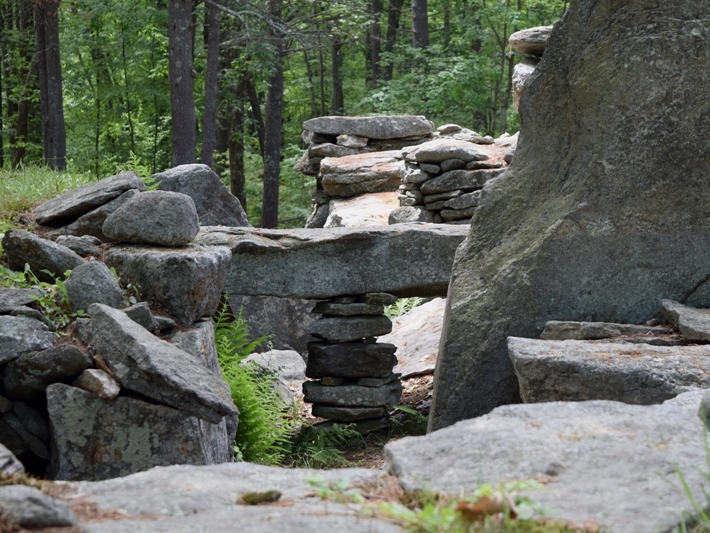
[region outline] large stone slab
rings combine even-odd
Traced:
[[[303,382],[304,402],[315,403],[345,407],[349,406],[356,407],[392,407],[398,404],[402,391],[402,384],[398,379],[390,383],[376,387],[370,387],[347,384],[336,386],[326,386],[318,382],[310,381]]]
[[[551,341],[508,337],[508,351],[520,384],[521,396],[525,402],[602,400],[620,401],[625,403],[646,405],[659,403],[695,388],[710,388],[710,346],[665,347],[645,344],[615,343],[571,340],[563,341]]]
[[[656,327],[642,325],[610,323],[602,322],[588,322],[556,321],[552,320],[547,322],[540,338],[546,340],[590,340],[603,339],[622,336],[627,336],[650,337],[660,335],[664,335],[670,333],[669,327],[655,326]]]
[[[200,531],[215,533],[233,533],[236,526],[241,533],[269,533],[275,531],[294,533],[330,533],[335,530],[351,533],[393,533],[404,531],[389,521],[373,518],[350,506],[314,497],[313,488],[307,480],[317,477],[327,486],[346,478],[355,483],[376,483],[384,473],[380,470],[355,469],[317,470],[270,467],[249,463],[242,462],[210,466],[176,466],[152,469],[146,472],[100,482],[87,482],[69,485],[61,496],[70,503],[85,501],[95,504],[107,520],[83,522],[82,527],[86,533],[192,533]],[[262,493],[270,490],[279,491],[282,497],[275,505],[245,505],[237,503],[242,495],[249,493]]]
[[[326,377],[334,377],[357,378],[364,377],[385,378],[390,375],[394,366],[397,362],[397,358],[394,354],[398,348],[394,345],[383,343],[343,343],[337,345],[319,342],[311,342],[308,346],[309,355],[307,361],[306,376],[315,379]]]
[[[4,315],[0,317],[0,364],[6,363],[19,357],[26,352],[42,350],[51,347],[53,343],[53,336],[45,324],[35,319],[21,316],[8,316]]]
[[[132,188],[141,192],[146,189],[145,184],[132,172],[124,172],[119,174],[73,189],[47,201],[34,209],[36,220],[39,224],[57,224],[75,219],[93,209],[109,202]]]
[[[137,288],[144,299],[153,299],[165,310],[183,324],[191,324],[203,316],[212,316],[217,309],[231,255],[229,249],[222,247],[208,247],[192,245],[181,249],[167,249],[133,245],[113,247],[106,251],[104,258],[106,264],[110,267],[114,267],[125,285],[130,284]]]
[[[340,135],[344,134],[355,135],[372,139],[395,139],[407,137],[422,137],[431,133],[434,129],[434,124],[423,116],[383,116],[361,117],[327,116],[308,120],[303,123],[303,129],[311,132],[329,135]]]
[[[207,439],[203,438],[198,418],[178,409],[146,402],[137,398],[120,396],[113,400],[103,399],[90,392],[63,384],[52,384],[47,390],[49,416],[54,447],[49,469],[49,478],[61,480],[99,480],[123,476],[158,466],[178,464],[212,464],[207,449],[214,444]],[[220,445],[226,447],[226,436],[222,435],[225,441]]]
[[[319,175],[322,182],[324,194],[331,197],[350,197],[367,193],[375,193],[396,190],[400,184],[405,170],[400,151],[382,151],[335,158],[325,158],[321,163]]]
[[[710,114],[710,101],[701,95],[708,82],[703,72],[710,67],[710,4],[699,0],[672,0],[661,3],[577,0],[553,29],[542,61],[531,78],[520,103],[521,129],[519,144],[511,168],[484,188],[484,195],[473,217],[468,239],[458,252],[453,272],[436,375],[430,427],[435,429],[488,412],[499,405],[520,401],[517,381],[506,348],[506,336],[537,337],[548,320],[601,321],[640,324],[658,315],[658,300],[668,298],[696,307],[710,307],[710,223],[705,206],[710,203],[707,174],[696,162],[710,158],[710,146],[698,147],[697,139],[708,137],[710,122],[697,119]]]
[[[392,323],[390,319],[383,315],[378,316],[360,316],[338,317],[323,317],[310,325],[308,330],[313,336],[333,342],[345,342],[354,341],[368,337],[375,337],[390,333],[392,329]]]
[[[245,212],[239,201],[224,185],[217,174],[206,165],[198,164],[191,164],[187,165],[181,165],[151,176],[158,184],[158,190],[175,192],[188,195],[193,199],[199,219],[199,224],[205,226],[221,225],[230,226],[250,226]]]
[[[407,160],[415,161],[419,163],[437,163],[454,158],[462,160],[466,163],[472,161],[480,161],[489,159],[488,151],[476,144],[466,141],[451,139],[437,139],[422,144],[404,149],[403,154]]]
[[[464,191],[469,191],[482,188],[488,181],[500,175],[504,171],[497,169],[489,170],[452,170],[426,182],[422,185],[420,190],[424,194],[428,195],[459,190]]]
[[[239,413],[232,401],[229,386],[194,356],[155,336],[133,321],[125,313],[100,304],[94,304],[88,308],[91,320],[88,326],[91,343],[112,371],[116,379],[124,387],[213,423],[218,424],[224,416],[230,416]]]
[[[607,401],[566,402],[503,406],[478,419],[465,421],[422,437],[407,437],[385,445],[385,455],[389,471],[399,477],[400,484],[407,490],[424,489],[459,494],[463,490],[470,494],[479,485],[535,478],[545,482],[544,487],[527,494],[558,518],[581,524],[585,521],[595,521],[606,531],[618,533],[670,532],[679,522],[683,510],[692,513],[692,507],[680,484],[678,472],[682,472],[696,498],[704,503],[701,487],[707,487],[707,480],[698,465],[705,464],[704,427],[697,414],[703,390],[685,394],[662,405],[639,406]]]
[[[255,230],[236,228],[203,228],[195,239],[196,244],[227,246],[232,250],[232,258],[223,289],[230,294],[253,295],[267,295],[291,298],[325,298],[349,294],[363,294],[369,292],[387,292],[402,296],[446,295],[455,249],[465,236],[469,228],[445,225],[412,223],[358,229],[342,228],[279,230]]]
[[[14,229],[5,233],[2,243],[4,254],[11,268],[18,271],[24,271],[25,264],[29,265],[35,276],[42,281],[53,282],[53,277],[64,277],[65,272],[85,263],[84,259],[68,248],[23,230]],[[43,270],[49,271],[51,275],[46,274]]]

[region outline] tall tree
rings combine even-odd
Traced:
[[[207,65],[205,79],[203,123],[203,137],[200,161],[209,166],[213,166],[213,155],[216,144],[218,79],[219,69],[220,34],[220,10],[213,4],[208,2],[205,26],[206,30]]]
[[[63,107],[62,76],[60,56],[58,8],[61,0],[36,0],[34,15],[37,52],[37,59],[40,87],[40,100],[42,115],[44,158],[49,167],[56,170],[64,170],[66,166],[66,138]]]
[[[368,33],[370,42],[369,46],[372,86],[377,87],[381,79],[381,36],[380,19],[382,11],[382,0],[371,0],[370,8],[371,22]]]
[[[278,224],[281,146],[284,96],[284,48],[282,27],[282,14],[283,0],[267,0],[267,9],[270,20],[270,28],[269,32],[272,42],[273,53],[268,80],[268,86],[265,107],[263,165],[264,170],[263,181],[262,214],[261,228],[276,228]]]
[[[332,49],[331,60],[332,68],[331,79],[332,83],[331,98],[331,115],[343,115],[344,111],[343,73],[343,42],[337,34],[332,36]]]
[[[413,48],[427,48],[429,45],[429,32],[428,9],[427,0],[411,0],[412,14],[412,44]]]
[[[168,6],[169,68],[171,112],[172,154],[171,162],[173,166],[194,163],[196,158],[196,118],[194,94],[194,80],[192,24],[192,0],[169,0]]]
[[[394,63],[392,59],[400,21],[400,16],[403,3],[404,0],[390,0],[388,7],[388,12],[387,29],[385,45],[385,51],[388,57],[383,74],[384,79],[388,81],[392,79],[393,75]]]

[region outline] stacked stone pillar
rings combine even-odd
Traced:
[[[336,423],[353,424],[356,430],[364,434],[390,428],[390,422],[388,410],[399,402],[402,391],[400,376],[392,371],[397,362],[395,345],[377,342],[376,337],[391,332],[392,323],[384,314],[384,306],[394,303],[397,297],[383,293],[371,293],[358,296],[342,296],[319,302],[312,312],[323,315],[310,326],[309,331],[316,340],[309,343],[306,376],[317,381],[306,381],[303,386],[305,402],[312,403],[312,414]]]

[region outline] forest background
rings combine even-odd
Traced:
[[[512,109],[512,72],[518,58],[508,49],[508,37],[516,30],[555,23],[568,7],[565,0],[238,0],[0,0],[0,169],[45,165],[98,180],[122,170],[133,170],[144,177],[182,163],[203,162],[213,167],[246,207],[251,224],[267,227],[301,227],[310,212],[310,190],[316,181],[292,169],[304,149],[300,124],[309,118],[326,115],[410,114],[424,115],[438,125],[452,122],[491,136],[518,131],[518,117]]]

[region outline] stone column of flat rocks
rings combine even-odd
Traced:
[[[330,420],[320,424],[327,427],[334,423],[353,424],[356,430],[363,434],[390,428],[388,409],[398,404],[402,391],[400,375],[392,372],[397,362],[395,345],[377,342],[376,337],[391,332],[392,324],[389,318],[384,315],[384,306],[393,304],[397,298],[393,295],[382,293],[371,293],[358,296],[342,296],[317,303],[312,312],[323,315],[311,325],[308,331],[318,340],[308,343],[308,359],[306,376],[314,380],[305,382],[303,386],[305,402],[312,403],[312,415]]]

